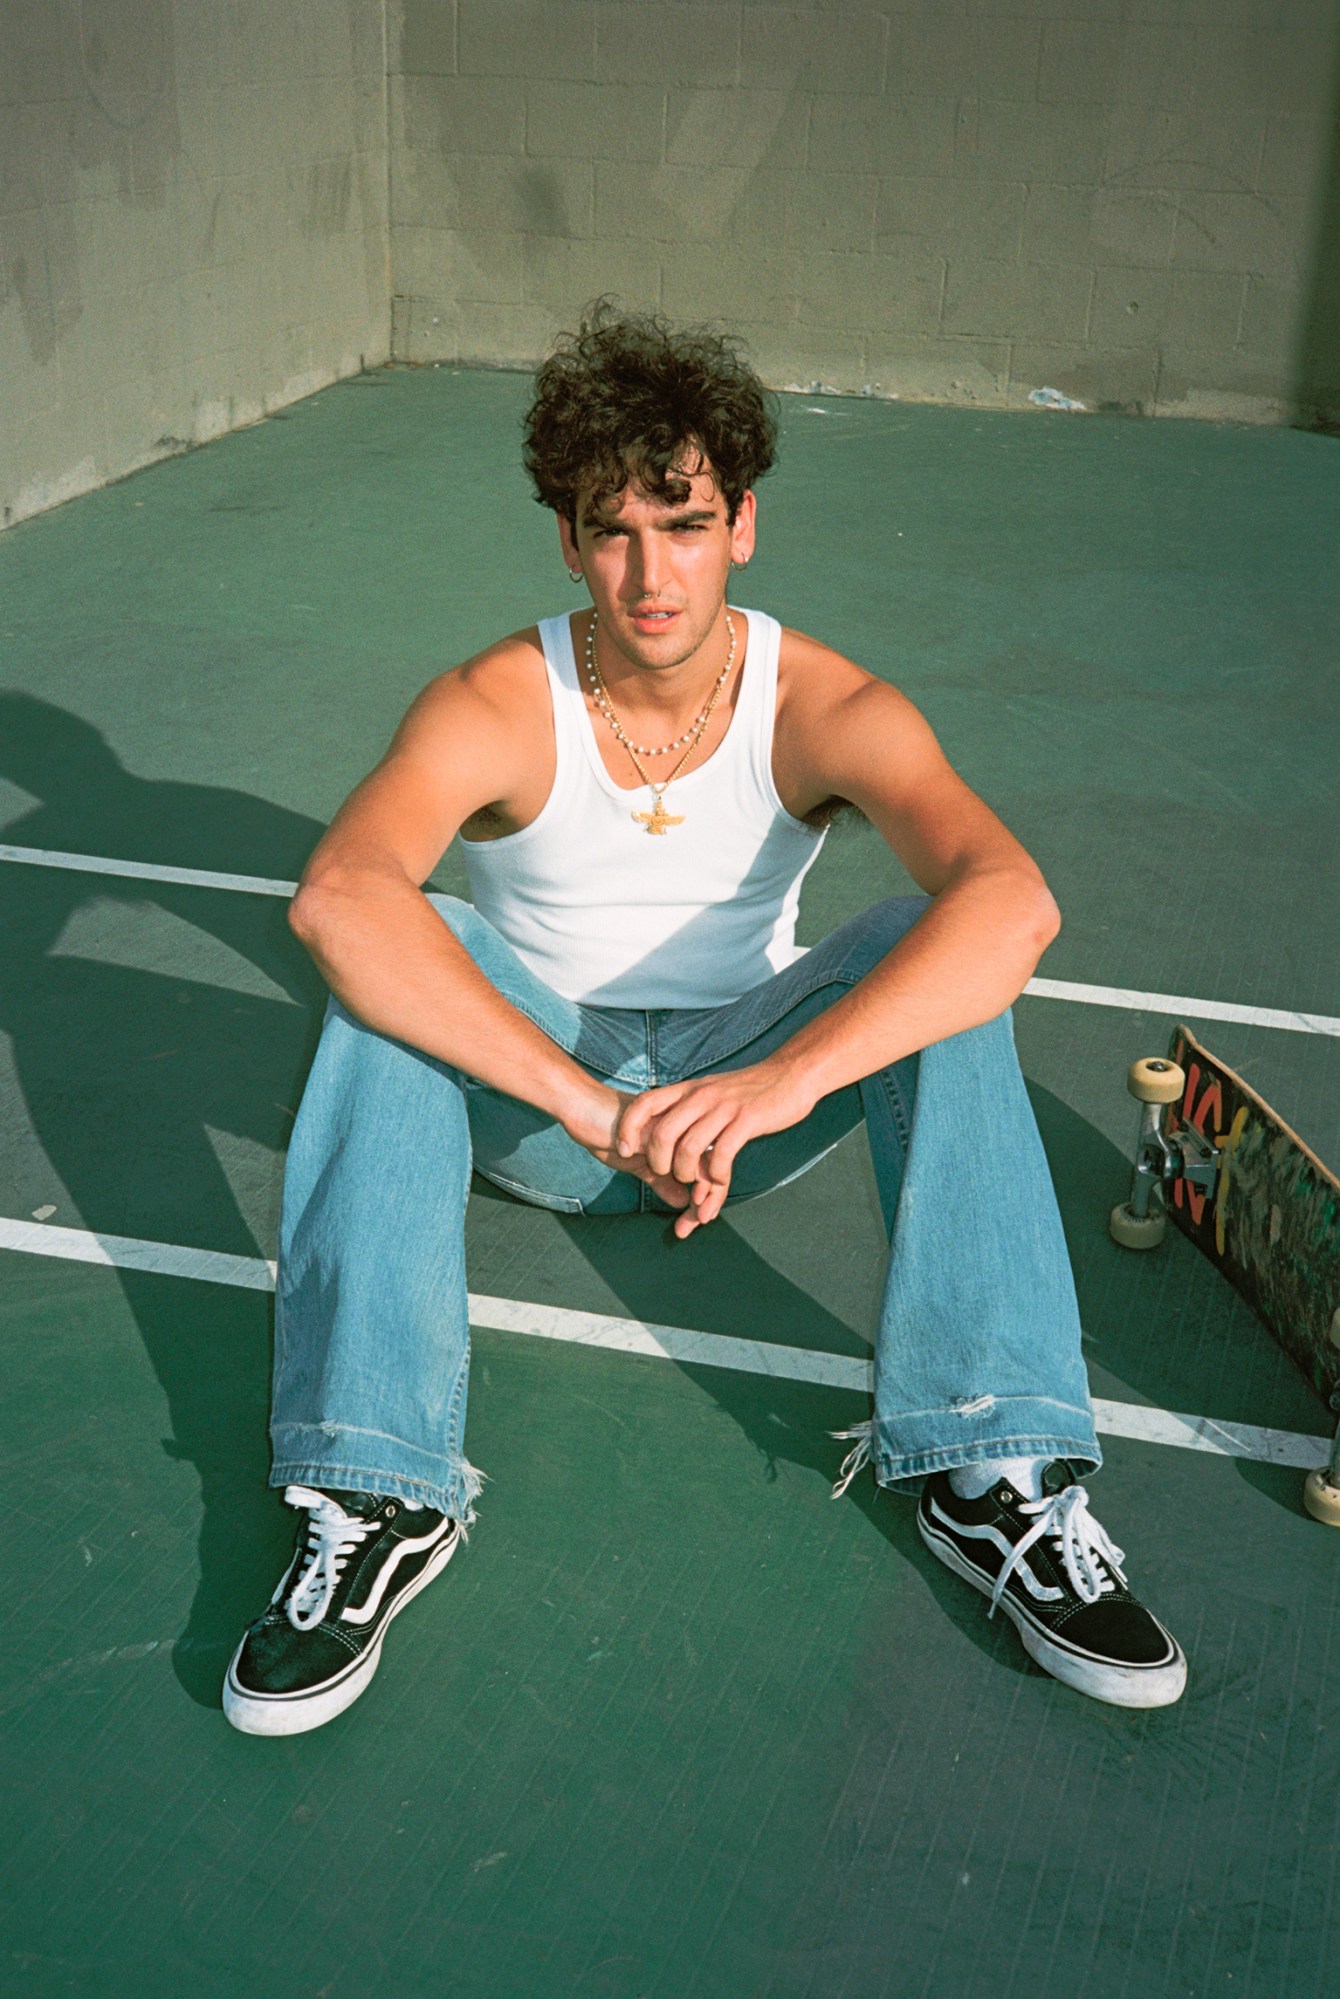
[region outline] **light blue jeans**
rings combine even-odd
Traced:
[[[291,1139],[284,1186],[277,1293],[271,1481],[396,1494],[470,1520],[480,1480],[463,1455],[469,1357],[464,1215],[472,1168],[522,1200],[564,1212],[600,1215],[664,1208],[642,1181],[603,1165],[536,1108],[367,1028],[332,1000]],[[1100,1463],[1083,1361],[1073,1280],[1045,1157],[1004,1014],[824,1098],[801,1124],[747,1144],[735,1163],[730,1202],[752,1198],[797,1177],[864,1118],[891,1252],[875,1340],[871,1459],[880,1484],[915,1485],[930,1471],[1003,1456],[1065,1457],[1091,1467]],[[545,986],[471,905],[435,895],[437,910],[500,993],[594,1075],[627,1092],[758,1062],[875,967],[925,910],[925,897],[891,898],[844,924],[789,968],[725,1007],[649,1011],[577,1005]]]

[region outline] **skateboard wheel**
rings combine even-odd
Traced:
[[[1314,1470],[1307,1475],[1304,1487],[1304,1503],[1309,1515],[1329,1526],[1340,1527],[1340,1488],[1329,1484],[1324,1471]]]
[[[1177,1101],[1182,1095],[1185,1085],[1185,1075],[1180,1066],[1165,1057],[1140,1058],[1130,1066],[1127,1077],[1128,1092],[1139,1101],[1154,1104],[1164,1104]]]
[[[1112,1209],[1109,1222],[1109,1230],[1114,1241],[1126,1248],[1140,1250],[1153,1249],[1162,1241],[1166,1226],[1166,1216],[1162,1208],[1154,1209],[1143,1218],[1135,1216],[1127,1203],[1123,1202]]]

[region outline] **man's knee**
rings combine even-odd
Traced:
[[[379,1032],[354,1016],[333,995],[329,1001],[320,1045],[312,1076],[320,1075],[323,1086],[379,1092],[399,1088],[415,1093],[424,1089],[426,1073],[440,1073],[444,1066],[418,1049]]]

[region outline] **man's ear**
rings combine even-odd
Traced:
[[[756,501],[754,491],[748,490],[741,498],[731,530],[730,555],[733,564],[743,566],[754,553],[756,526]]]
[[[578,550],[573,525],[561,511],[556,516],[563,561],[570,571],[581,567],[581,558]]]

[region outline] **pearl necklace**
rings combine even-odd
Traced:
[[[683,746],[702,732],[734,663],[737,635],[728,609],[726,619],[730,642],[727,660],[702,711],[686,732],[669,744],[655,748],[633,744],[626,734],[615,712],[595,662],[594,647],[598,614],[593,612],[585,646],[585,666],[596,704],[625,748],[636,755],[647,756],[666,755]]]
[[[727,660],[715,683],[708,700],[695,722],[684,734],[669,745],[654,749],[636,745],[630,739],[614,709],[596,662],[594,649],[598,613],[593,611],[585,648],[585,667],[596,705],[627,752],[643,781],[653,793],[654,807],[651,813],[631,813],[631,818],[644,825],[649,834],[663,835],[670,826],[683,824],[683,817],[666,814],[663,803],[663,793],[688,761],[700,741],[735,662],[737,632],[728,609],[725,615],[729,639]],[[665,755],[686,744],[687,748],[667,777],[655,781],[640,762],[641,757]]]

